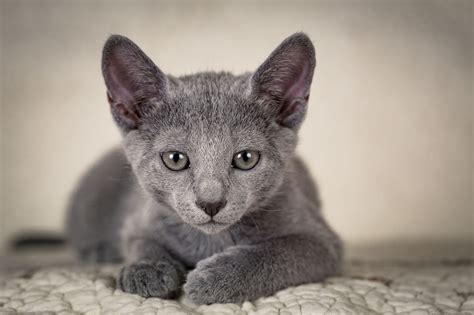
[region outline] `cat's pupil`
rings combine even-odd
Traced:
[[[179,163],[177,162],[179,161],[181,157],[179,153],[175,153],[170,155],[170,159],[174,161],[175,163]]]
[[[251,158],[251,153],[249,152],[244,152],[242,156],[243,161],[246,162],[250,160]]]

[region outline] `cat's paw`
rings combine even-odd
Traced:
[[[199,304],[228,303],[238,303],[243,301],[246,297],[242,284],[247,279],[243,279],[241,271],[238,267],[238,257],[231,252],[227,252],[214,255],[198,263],[195,269],[188,274],[184,288],[185,293],[194,303]]]
[[[182,282],[182,276],[176,268],[171,264],[167,262],[138,262],[136,263],[124,266],[119,273],[118,280],[119,287],[122,291],[139,295],[145,297],[156,297],[170,299],[176,297],[180,290]]]

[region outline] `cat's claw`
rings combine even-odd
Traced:
[[[167,262],[140,262],[124,266],[121,270],[118,279],[119,288],[125,292],[137,294],[143,297],[154,297],[170,299],[177,296],[181,288],[182,278],[179,273],[173,265]]]

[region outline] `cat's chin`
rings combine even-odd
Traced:
[[[216,234],[221,232],[228,228],[231,224],[217,222],[215,221],[210,221],[205,223],[199,224],[195,224],[194,226],[203,232],[207,234]]]

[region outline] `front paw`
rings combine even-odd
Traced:
[[[195,269],[188,274],[184,288],[185,293],[194,303],[199,304],[228,303],[235,303],[242,302],[246,297],[241,285],[246,280],[241,275],[241,270],[237,267],[238,260],[236,260],[236,256],[229,253],[221,253],[210,257],[198,263]]]
[[[121,290],[125,292],[136,294],[145,297],[156,297],[170,299],[176,297],[179,292],[182,282],[183,277],[173,265],[165,261],[166,262],[140,262],[131,264],[123,267],[120,272],[118,279],[118,283]]]

